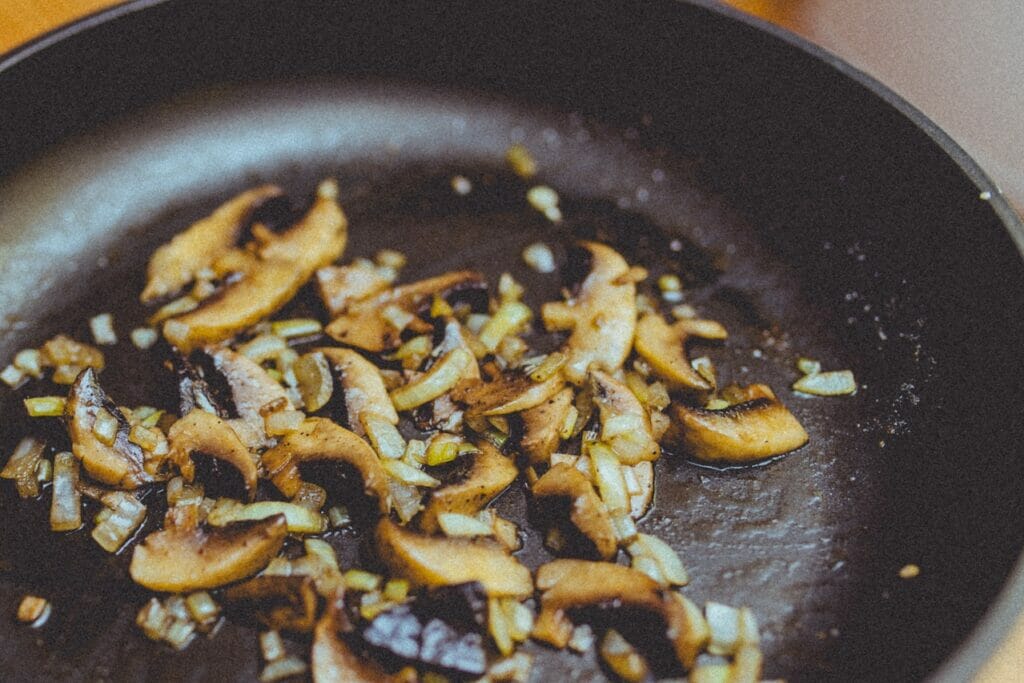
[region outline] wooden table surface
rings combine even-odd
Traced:
[[[996,82],[990,100],[962,97],[958,101],[972,100],[975,106],[964,112],[948,103],[940,89],[934,101],[930,97],[936,89],[927,64],[915,65],[914,59],[892,62],[889,48],[898,42],[875,44],[881,31],[868,31],[870,18],[892,24],[884,12],[897,12],[918,22],[894,29],[903,33],[898,38],[916,37],[925,50],[943,28],[953,26],[963,40],[964,27],[957,16],[976,19],[974,0],[901,0],[896,4],[870,0],[851,3],[846,0],[727,0],[735,6],[786,27],[826,47],[901,92],[938,123],[979,160],[1017,207],[1024,207],[1024,160],[1019,156],[1024,147],[1024,91],[1017,67],[1024,65],[1008,59],[1024,52],[1018,48],[1019,27],[1024,23],[1024,7],[1019,0],[988,0],[989,11],[978,29],[986,37],[978,51],[971,47],[975,63],[957,61],[964,78],[987,89],[993,84],[983,79],[1006,75],[1006,82]],[[0,0],[0,54],[63,24],[117,3],[117,0]],[[1024,617],[975,679],[975,683],[1014,683],[1024,680]],[[998,121],[998,113],[1005,109],[1013,120]],[[944,77],[949,75],[949,64],[939,66]],[[1001,34],[1008,39],[1002,44],[998,40]],[[929,24],[937,19],[945,23]]]

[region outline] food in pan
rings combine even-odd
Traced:
[[[314,680],[524,680],[530,672],[526,641],[599,653],[608,672],[629,681],[686,673],[698,681],[758,681],[762,665],[756,621],[749,610],[711,602],[702,610],[684,595],[688,576],[680,558],[665,542],[637,528],[654,499],[654,461],[663,458],[731,467],[769,459],[803,447],[809,435],[769,386],[720,386],[707,359],[690,360],[689,345],[725,341],[725,327],[676,307],[679,279],[665,273],[655,284],[642,264],[628,263],[612,245],[594,241],[570,242],[562,265],[544,243],[529,245],[522,257],[539,272],[567,273],[563,297],[534,310],[523,301],[524,288],[506,273],[494,283],[475,270],[440,272],[413,282],[400,277],[406,257],[396,250],[345,260],[349,226],[334,182],[327,179],[292,225],[276,229],[259,222],[261,207],[283,198],[282,190],[270,184],[240,193],[153,253],[141,297],[152,326],[131,331],[131,341],[163,364],[179,398],[173,406],[124,406],[103,387],[104,371],[119,361],[100,346],[117,341],[116,319],[93,319],[94,344],[62,335],[17,356],[1,377],[14,387],[49,381],[67,392],[25,399],[29,415],[65,423],[66,439],[48,443],[27,434],[1,471],[23,498],[49,497],[51,529],[64,533],[86,527],[102,549],[126,555],[130,578],[155,594],[137,613],[143,634],[179,649],[214,629],[226,606],[240,606],[262,624],[263,681],[310,673]],[[517,557],[525,532],[490,505],[510,487],[526,487],[533,512],[528,516],[554,559],[529,567]],[[796,389],[834,395],[848,391],[851,378],[807,365]],[[360,528],[370,540],[364,562],[345,567],[335,554],[344,528]],[[523,199],[554,222],[562,219],[555,190],[537,187]],[[316,291],[318,306],[303,318],[281,314],[300,291]],[[287,654],[279,632],[309,634],[309,657]],[[560,345],[542,354],[531,341],[539,329],[560,334]],[[36,598],[18,618],[35,622],[50,605]],[[514,151],[515,168],[528,168],[522,150]]]

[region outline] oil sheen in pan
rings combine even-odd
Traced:
[[[837,645],[864,579],[855,572],[870,551],[878,439],[858,428],[866,397],[860,395],[842,401],[797,398],[790,391],[797,355],[817,357],[830,367],[849,367],[842,345],[801,291],[796,279],[743,221],[695,181],[693,165],[641,147],[642,129],[614,132],[566,114],[524,111],[500,102],[407,89],[340,88],[325,85],[314,88],[282,88],[206,93],[175,102],[52,152],[63,162],[46,190],[35,189],[33,201],[13,201],[46,167],[45,160],[7,187],[10,224],[49,226],[6,258],[26,272],[21,285],[4,290],[4,348],[37,344],[59,329],[88,338],[84,322],[96,312],[113,311],[123,342],[110,356],[103,386],[123,404],[174,404],[158,362],[132,349],[125,333],[142,320],[134,298],[142,285],[142,266],[155,245],[241,188],[263,181],[280,182],[299,200],[325,175],[336,175],[351,226],[346,259],[391,246],[409,255],[406,280],[467,266],[483,269],[493,283],[505,269],[526,284],[530,306],[558,297],[559,276],[532,273],[519,256],[523,247],[539,239],[561,247],[576,235],[606,239],[653,273],[679,271],[687,285],[687,301],[731,330],[728,344],[696,349],[714,360],[724,382],[768,382],[808,429],[811,445],[765,467],[725,472],[696,467],[669,453],[658,463],[656,504],[640,526],[677,548],[691,572],[690,598],[751,606],[762,625],[767,676],[808,678],[835,673]],[[4,487],[2,508],[13,512],[0,526],[4,600],[31,589],[52,597],[57,608],[49,626],[38,634],[14,633],[9,645],[57,676],[69,666],[98,675],[160,679],[200,661],[205,675],[239,680],[256,676],[252,628],[230,621],[213,641],[197,641],[187,656],[172,655],[134,635],[131,621],[144,596],[126,579],[126,557],[106,558],[81,531],[66,538],[48,534],[41,506],[19,504]],[[539,160],[539,181],[559,189],[565,222],[554,226],[522,201],[526,186],[501,163],[507,145],[523,142]],[[596,661],[531,645],[546,679],[597,674]],[[525,518],[525,496],[518,485],[497,503],[517,521]],[[360,538],[342,533],[332,539],[344,564],[358,557]],[[533,567],[548,557],[537,534],[529,535],[522,557]],[[6,452],[25,427],[24,421],[7,421],[0,446]],[[462,197],[451,190],[455,174],[469,178],[474,190]],[[22,414],[5,392],[4,414]],[[33,307],[17,305],[31,289]],[[42,255],[54,266],[38,270]]]

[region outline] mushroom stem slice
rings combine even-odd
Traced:
[[[129,439],[131,428],[129,422],[100,386],[94,368],[87,368],[80,373],[72,386],[65,404],[65,415],[74,456],[80,461],[88,474],[101,483],[125,489],[133,489],[151,482],[155,479],[144,468],[145,454],[141,447]],[[107,445],[98,438],[94,430],[98,415],[103,410],[117,420],[117,426],[113,442]]]
[[[746,463],[788,453],[806,444],[809,436],[797,419],[778,399],[764,396],[718,410],[709,410],[675,403],[669,410],[674,422],[668,438],[680,443],[693,457],[706,462]]]
[[[467,405],[467,415],[490,417],[504,415],[524,411],[542,404],[561,390],[565,384],[565,379],[560,373],[556,373],[542,382],[535,382],[527,375],[516,372],[508,372],[492,382],[485,382],[477,380],[464,380],[457,385],[452,394],[453,401]]]
[[[258,471],[253,457],[234,431],[227,423],[216,416],[197,408],[172,425],[168,433],[170,448],[170,460],[178,467],[186,481],[190,482],[194,480],[195,468],[192,458],[193,453],[200,452],[215,458],[230,465],[238,471],[243,481],[247,499],[251,501],[255,497],[258,475]]]
[[[385,518],[380,521],[376,529],[377,550],[381,559],[391,572],[418,585],[433,586],[453,585],[477,581],[483,586],[489,597],[516,597],[522,599],[533,595],[533,584],[529,570],[497,544],[474,540],[422,535],[404,528]]]
[[[561,463],[554,466],[534,483],[532,490],[533,496],[543,503],[545,499],[561,499],[568,502],[569,520],[575,529],[592,544],[594,550],[601,559],[610,560],[616,555],[618,545],[615,532],[609,513],[586,476],[574,466],[565,463]]]
[[[444,486],[432,491],[420,519],[420,526],[425,532],[434,533],[439,530],[438,515],[442,513],[458,513],[466,515],[474,515],[481,510],[492,500],[508,487],[518,474],[518,470],[512,460],[504,455],[488,441],[481,440],[476,444],[479,452],[464,457],[473,458],[473,463],[465,477],[455,483]]]
[[[253,522],[242,522],[219,528],[176,526],[152,533],[140,544],[135,547],[129,569],[130,575],[135,582],[151,590],[178,593],[215,588],[249,577],[264,568],[279,551],[287,533],[286,520],[282,514]]]
[[[561,442],[563,426],[573,407],[574,394],[572,388],[566,387],[544,402],[521,413],[524,431],[519,443],[520,448],[532,465],[546,462]]]
[[[688,335],[666,323],[658,313],[649,313],[642,316],[636,325],[635,350],[648,363],[655,374],[675,386],[698,392],[712,391],[714,387],[694,369],[686,356],[685,347]]]
[[[622,464],[633,465],[640,462],[658,460],[661,452],[657,441],[654,437],[649,414],[627,385],[616,380],[608,374],[599,370],[591,371],[594,400],[600,409],[601,439],[611,447]]]

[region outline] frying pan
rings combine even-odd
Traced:
[[[679,549],[694,579],[685,592],[695,600],[751,605],[762,624],[767,676],[799,680],[964,680],[984,661],[1021,609],[1024,482],[1021,343],[1024,300],[1021,222],[979,168],[924,116],[867,76],[792,36],[709,2],[295,2],[133,2],[54,33],[0,60],[0,358],[38,344],[58,329],[85,335],[79,320],[110,310],[124,332],[134,323],[140,266],[155,245],[242,188],[267,179],[281,183],[300,199],[325,174],[338,177],[352,225],[349,257],[396,245],[410,255],[409,278],[471,264],[493,276],[507,269],[527,284],[532,304],[558,295],[557,279],[528,272],[516,255],[536,238],[561,246],[576,235],[602,236],[654,271],[682,272],[690,304],[728,324],[730,343],[706,349],[726,381],[768,381],[807,427],[812,441],[802,450],[761,467],[730,471],[701,468],[672,453],[660,460],[655,508],[641,524]],[[55,614],[41,631],[0,619],[0,670],[6,680],[252,680],[260,666],[253,625],[237,619],[178,655],[141,637],[130,622],[146,596],[125,577],[126,557],[105,557],[83,532],[59,538],[47,532],[44,505],[20,502],[3,486],[0,526],[0,612],[10,614],[26,591],[51,597]],[[503,150],[518,140],[535,152],[544,182],[560,189],[566,221],[557,227],[522,208],[522,188],[501,166]],[[173,402],[155,369],[124,343],[112,352],[130,371],[104,373],[106,388],[124,404]],[[788,391],[800,355],[855,372],[861,389],[852,398],[808,399]],[[536,681],[601,677],[594,659],[533,646]],[[7,453],[28,425],[14,397],[4,391],[0,446]],[[461,200],[446,185],[456,172],[473,180],[475,191]],[[340,534],[331,541],[352,562],[360,539]],[[521,488],[498,501],[507,514],[522,516]],[[523,556],[532,567],[546,555],[532,535]],[[922,567],[913,581],[897,576],[908,562]]]

